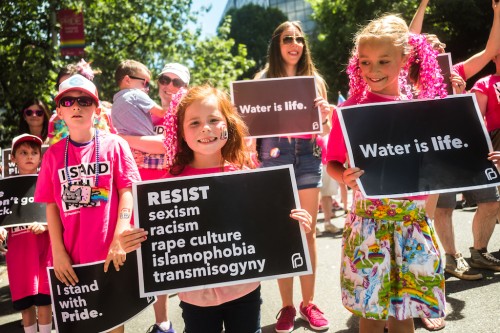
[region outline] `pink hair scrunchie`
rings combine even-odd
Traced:
[[[173,164],[175,157],[177,153],[177,134],[178,130],[177,121],[177,108],[179,103],[183,96],[187,93],[187,89],[181,88],[177,93],[173,95],[168,109],[164,119],[165,135],[164,143],[164,147],[166,151],[165,156],[165,164],[167,168],[170,168]]]

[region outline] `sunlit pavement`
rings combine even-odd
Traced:
[[[497,332],[500,324],[500,272],[492,272],[483,270],[484,279],[477,281],[462,281],[454,277],[446,276],[447,315],[447,327],[440,332],[472,332],[476,333],[487,332]],[[331,324],[330,329],[325,332],[358,332],[358,319],[342,307],[339,284],[339,273],[341,238],[341,233],[333,234],[325,233],[317,239],[318,253],[318,262],[315,303],[324,311]],[[12,311],[7,275],[4,264],[0,265],[0,333],[19,333],[24,332],[19,324],[20,314]],[[280,298],[276,281],[263,281],[262,286],[262,314],[261,323],[263,333],[274,332],[275,317],[281,306]],[[454,210],[454,222],[458,248],[466,258],[470,257],[469,248],[472,244],[471,228],[474,211]],[[154,321],[153,311],[151,307],[126,324],[126,332],[145,332]],[[183,325],[178,297],[174,295],[170,299],[170,305],[169,314],[177,333],[182,333]],[[500,225],[497,225],[488,249],[500,258]],[[312,332],[301,319],[297,318],[294,332]],[[300,302],[300,289],[299,280],[295,279],[295,300],[297,308]],[[338,227],[342,228],[345,216],[334,218],[333,223]],[[415,320],[416,332],[427,332],[422,326],[419,320]],[[324,224],[320,222],[318,226],[322,230]],[[321,222],[322,213],[318,218]],[[338,210],[337,215],[343,214]]]

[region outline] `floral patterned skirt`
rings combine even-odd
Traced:
[[[357,191],[351,212],[346,220],[343,236],[341,275],[341,288],[343,305],[354,314],[363,318],[386,320],[391,315],[399,321],[414,317],[436,318],[445,316],[445,306],[443,264],[435,237],[435,231],[426,216],[424,206],[425,200],[366,199]]]

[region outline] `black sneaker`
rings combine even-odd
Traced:
[[[460,252],[459,252],[454,255],[446,254],[446,262],[445,271],[450,274],[460,279],[465,280],[476,280],[484,278],[482,274],[476,270],[471,268]]]
[[[155,324],[150,327],[147,332],[148,333],[175,333],[175,329],[174,331],[171,321],[170,324],[170,326],[168,330],[162,330],[159,326]]]
[[[471,254],[471,258],[470,265],[473,267],[486,269],[494,271],[500,271],[500,259],[498,259],[488,252],[486,248],[480,249],[475,249],[471,247],[470,250]]]

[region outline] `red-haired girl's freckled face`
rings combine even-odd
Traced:
[[[359,63],[363,79],[366,81],[372,92],[387,95],[397,96],[400,94],[399,83],[399,76],[401,69],[404,65],[407,57],[403,55],[401,47],[394,46],[390,40],[384,40],[372,39],[374,40],[363,41],[358,45]]]
[[[227,126],[226,119],[218,108],[218,103],[215,96],[210,96],[200,101],[195,102],[186,108],[183,126],[184,139],[189,147],[193,150],[195,157],[202,155],[215,155],[222,156],[221,149],[228,140],[221,140],[222,129]]]

